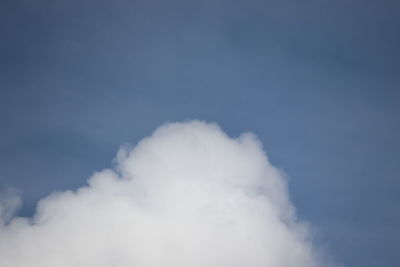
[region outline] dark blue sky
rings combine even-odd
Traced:
[[[378,0],[299,1],[291,0],[260,1],[188,0],[93,1],[5,0],[0,5],[0,188],[13,187],[22,190],[24,200],[21,215],[32,215],[37,200],[53,191],[81,187],[92,172],[112,165],[111,161],[120,145],[127,142],[134,143],[150,133],[163,122],[190,119],[198,119],[217,122],[233,137],[247,130],[256,133],[263,143],[271,161],[289,175],[291,197],[301,218],[307,220],[319,229],[322,241],[328,245],[337,261],[351,267],[400,266],[400,216],[399,208],[400,110],[400,5],[398,1]]]

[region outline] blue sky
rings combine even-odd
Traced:
[[[39,1],[3,1],[0,5],[0,188],[14,187],[22,191],[24,202],[20,214],[28,216],[33,214],[37,200],[54,191],[80,187],[93,172],[112,165],[112,159],[121,144],[128,143],[134,144],[164,122],[196,119],[218,122],[232,137],[247,131],[253,131],[261,140],[272,163],[288,173],[290,195],[300,217],[318,228],[323,242],[327,244],[335,258],[346,266],[358,267],[381,266],[397,266],[400,261],[398,250],[400,217],[398,205],[400,143],[399,136],[400,34],[399,4],[395,1],[293,1],[225,1],[221,0],[177,1],[89,1]]]

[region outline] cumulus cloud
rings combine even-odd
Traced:
[[[107,169],[94,174],[88,181],[88,185],[74,191],[56,192],[38,202],[36,214],[31,218],[1,216],[0,233],[0,266],[15,267],[210,267],[310,267],[323,266],[311,241],[310,234],[305,224],[298,221],[288,195],[285,180],[281,172],[270,164],[259,141],[253,134],[247,133],[235,138],[228,137],[217,125],[196,121],[166,124],[157,129],[152,135],[142,140],[132,149],[126,147],[121,149],[117,156],[115,169]],[[0,211],[7,210],[7,214],[11,214],[9,207],[3,200]],[[16,197],[11,203],[19,203]]]

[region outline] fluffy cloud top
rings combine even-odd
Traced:
[[[107,169],[94,174],[88,181],[88,185],[75,191],[57,192],[40,201],[35,216],[31,218],[14,217],[11,221],[4,219],[10,214],[8,201],[2,201],[0,216],[3,220],[0,224],[0,266],[9,267],[250,267],[310,267],[321,266],[310,240],[310,235],[306,227],[296,219],[293,207],[288,199],[286,185],[281,173],[269,163],[260,143],[253,134],[244,134],[235,139],[228,137],[217,125],[196,121],[168,124],[159,127],[150,137],[144,138],[134,149],[122,148],[116,158],[117,166],[115,170]],[[11,198],[11,203],[19,203],[15,198]]]

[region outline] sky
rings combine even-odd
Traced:
[[[23,202],[19,216],[33,216],[37,201],[53,192],[80,188],[94,172],[114,166],[113,159],[121,145],[128,143],[134,145],[164,123],[195,119],[217,123],[231,138],[250,131],[258,137],[272,164],[286,173],[290,198],[300,219],[309,222],[317,233],[319,242],[338,263],[351,267],[398,266],[400,259],[398,248],[400,215],[398,205],[400,143],[398,136],[399,129],[400,39],[400,7],[398,1],[341,1],[262,1],[186,0],[96,1],[92,0],[74,1],[6,1],[0,3],[0,189],[5,192],[11,188],[21,192]]]

